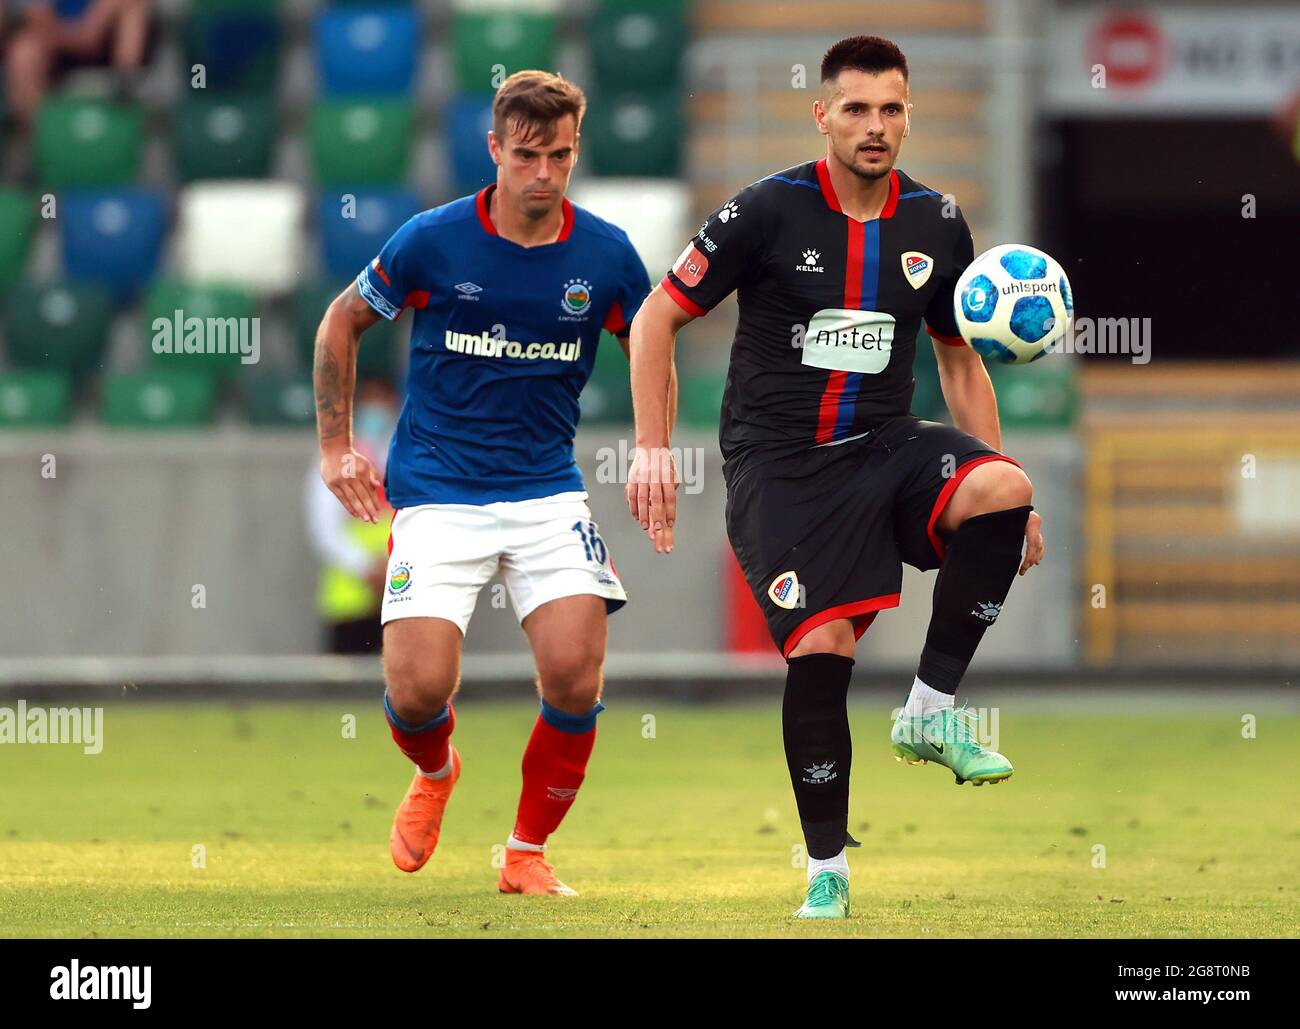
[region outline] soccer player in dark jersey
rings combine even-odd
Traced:
[[[809,856],[807,899],[797,916],[839,918],[848,915],[847,817],[851,746],[846,701],[856,643],[880,611],[898,605],[903,564],[938,570],[930,626],[910,696],[891,733],[895,756],[912,763],[932,761],[948,766],[960,782],[999,782],[1013,773],[1007,758],[979,746],[970,713],[954,710],[954,694],[984,632],[996,618],[1015,576],[1041,560],[1043,543],[1029,479],[1014,460],[1002,454],[995,394],[980,358],[959,336],[953,313],[954,285],[973,257],[972,238],[959,209],[894,167],[910,123],[907,62],[897,47],[883,38],[858,36],[838,42],[825,54],[814,115],[827,155],[752,183],[712,214],[641,308],[630,333],[637,445],[627,493],[629,508],[660,553],[672,550],[676,508],[666,409],[675,333],[737,290],[740,311],[720,417],[727,529],[734,551],[788,667],[783,707],[784,747]],[[936,349],[943,392],[957,428],[911,416],[915,340],[923,323]]]
[[[595,743],[608,615],[627,598],[591,512],[573,450],[581,390],[591,374],[602,329],[612,331],[626,351],[629,324],[651,287],[643,264],[623,231],[569,202],[564,195],[578,152],[585,98],[577,87],[554,74],[526,70],[508,77],[496,94],[488,145],[499,172],[494,186],[410,218],[326,313],[316,342],[315,379],[323,479],[352,515],[375,522],[379,478],[352,441],[352,397],[359,336],[381,317],[393,320],[414,309],[407,392],[387,460],[384,488],[394,513],[382,615],[386,713],[392,737],[417,769],[392,826],[389,851],[396,866],[412,873],[428,862],[438,841],[447,803],[461,772],[460,754],[451,743],[463,640],[480,588],[500,569],[537,664],[541,710],[523,754],[521,795],[497,884],[502,892],[572,895],[545,857],[545,844],[575,800]]]

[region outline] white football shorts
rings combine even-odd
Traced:
[[[418,617],[436,617],[453,621],[465,634],[481,588],[500,570],[519,621],[543,604],[562,597],[589,594],[603,597],[610,613],[626,604],[626,594],[586,502],[587,494],[580,491],[521,501],[483,504],[431,504],[399,509],[393,519],[381,622]]]

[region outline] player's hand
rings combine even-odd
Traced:
[[[322,479],[351,516],[376,524],[380,518],[380,506],[378,492],[382,484],[377,472],[365,457],[352,448],[322,451],[321,470]]]
[[[677,469],[670,450],[666,447],[645,448],[637,447],[634,451],[626,492],[629,510],[653,543],[657,553],[669,553],[673,550],[676,510],[676,491],[679,480]]]
[[[1024,558],[1017,574],[1023,576],[1029,568],[1040,563],[1043,557],[1045,547],[1043,535],[1041,529],[1042,520],[1037,512],[1030,512],[1025,529],[1026,548]]]

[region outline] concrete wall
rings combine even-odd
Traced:
[[[0,436],[0,653],[2,657],[300,654],[318,650],[319,634],[313,603],[317,569],[303,531],[302,496],[306,476],[316,457],[311,435],[224,429],[210,433],[163,436],[77,432]],[[593,428],[582,432],[578,447],[593,510],[632,600],[610,623],[611,650],[650,652],[718,650],[723,642],[724,491],[714,433],[682,433],[676,445],[702,448],[701,493],[681,495],[677,548],[672,556],[656,556],[625,511],[621,484],[601,481],[598,447],[619,447],[619,429]],[[1076,564],[1079,558],[1077,454],[1071,438],[1035,435],[1006,440],[1036,482],[1038,506],[1047,524],[1048,562],[1018,582],[977,660],[981,667],[1069,667],[1077,661]],[[860,661],[883,666],[912,667],[923,640],[933,576],[907,571],[902,608],[880,615],[860,650]],[[469,653],[520,652],[525,642],[502,589],[482,593],[466,646]],[[206,607],[192,605],[196,584],[205,588]]]

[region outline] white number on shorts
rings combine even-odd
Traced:
[[[599,535],[594,522],[583,523],[579,520],[570,528],[578,533],[582,541],[587,560],[594,561],[602,566],[606,563],[607,552],[605,544]]]

